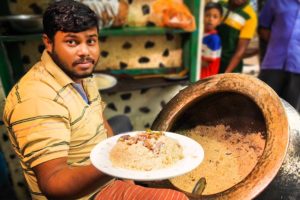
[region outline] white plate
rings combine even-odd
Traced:
[[[117,83],[117,79],[114,77],[110,75],[101,73],[96,73],[95,72],[94,77],[96,81],[96,83],[99,89],[102,90],[108,89],[116,85]]]
[[[123,133],[107,139],[101,142],[94,147],[90,155],[91,161],[94,166],[102,172],[115,177],[126,179],[131,179],[133,180],[144,181],[163,180],[182,175],[192,170],[198,166],[202,161],[204,157],[204,152],[202,146],[194,140],[188,137],[179,134],[168,132],[164,132],[166,136],[176,139],[180,144],[183,148],[184,158],[168,168],[158,169],[160,170],[144,171],[139,171],[121,168],[113,166],[109,158],[109,154],[112,148],[116,143],[119,137],[125,134],[134,135],[144,131],[135,131],[133,132]]]

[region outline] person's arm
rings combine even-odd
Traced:
[[[67,163],[67,157],[62,157],[64,158],[59,158],[48,161],[33,167],[33,171],[35,172],[38,182],[38,184],[43,194],[44,194],[50,199],[75,199],[79,198],[96,190],[106,181],[110,178],[106,175],[105,175],[98,170],[92,165],[85,166],[79,167],[70,167]]]
[[[240,38],[238,42],[238,44],[235,52],[233,56],[230,61],[230,62],[225,71],[225,73],[229,73],[233,71],[237,66],[243,57],[244,53],[245,53],[248,46],[250,42],[250,39],[244,39]]]
[[[273,7],[272,0],[268,0],[265,4],[260,13],[259,19],[259,23],[258,30],[259,38],[266,42],[268,42],[268,41],[270,37],[272,24],[273,24],[274,16],[275,15],[274,12]]]
[[[268,42],[270,38],[271,33],[270,29],[261,27],[259,27],[258,30],[259,38],[266,42]]]
[[[235,52],[230,61],[225,71],[225,73],[229,73],[233,71],[237,66],[243,58],[247,49],[248,46],[251,40],[254,36],[255,35],[258,21],[257,18],[255,11],[252,8],[248,13],[250,17],[249,20],[248,18],[244,25],[240,31],[240,33],[236,49],[235,48]]]

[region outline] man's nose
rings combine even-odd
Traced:
[[[83,45],[80,45],[78,49],[78,53],[80,56],[84,56],[89,55],[89,47],[85,44],[81,44]]]

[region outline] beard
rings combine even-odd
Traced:
[[[53,48],[53,50],[52,52],[48,52],[51,57],[57,66],[59,66],[72,80],[81,79],[89,77],[92,77],[92,74],[96,66],[96,64],[98,61],[98,60],[96,61],[90,57],[82,58],[79,59],[74,61],[71,66],[68,67],[67,64],[65,64]],[[89,72],[83,73],[79,73],[74,70],[71,70],[74,65],[80,64],[87,61],[90,62],[94,65],[92,70]]]

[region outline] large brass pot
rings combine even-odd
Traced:
[[[215,125],[221,123],[228,125],[233,129],[242,132],[246,134],[250,131],[259,131],[264,134],[266,142],[262,155],[253,169],[243,180],[224,191],[215,194],[207,195],[198,195],[186,193],[192,199],[231,199],[235,200],[242,199],[252,199],[259,196],[272,181],[280,169],[287,153],[289,138],[289,129],[287,115],[281,100],[273,90],[266,84],[254,77],[240,74],[220,74],[197,82],[180,91],[176,96],[172,98],[159,114],[155,120],[151,128],[154,130],[158,130],[176,132],[184,130],[189,130],[198,125]]]

